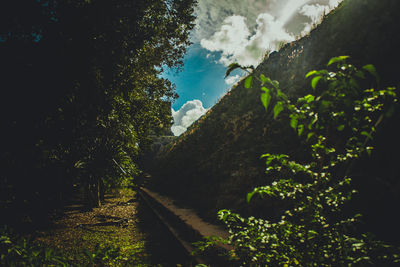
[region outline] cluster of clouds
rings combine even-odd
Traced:
[[[258,0],[240,1],[230,0],[218,1],[218,4],[210,2],[210,0],[200,0],[199,3],[197,26],[195,33],[195,39],[198,39],[202,47],[211,52],[220,52],[219,62],[227,66],[233,62],[237,62],[242,65],[255,65],[259,64],[267,51],[271,52],[277,50],[283,44],[295,40],[296,36],[307,33],[311,28],[313,24],[318,23],[322,16],[340,3],[342,0],[263,0],[265,1]],[[210,26],[210,22],[215,24],[213,30]],[[227,6],[231,9],[226,10]]]
[[[202,102],[199,100],[193,100],[187,102],[177,111],[176,112],[173,108],[172,110],[172,114],[174,121],[174,123],[171,128],[172,131],[175,136],[178,136],[185,132],[189,126],[207,112],[207,109],[204,108]]]
[[[197,18],[196,25],[191,37],[194,43],[199,43],[206,50],[213,54],[212,58],[217,58],[218,62],[227,66],[234,62],[244,65],[258,65],[266,53],[278,50],[281,45],[288,42],[294,41],[297,36],[307,34],[311,29],[313,25],[319,23],[322,16],[337,6],[343,0],[223,0],[199,0],[195,13]],[[195,121],[207,112],[200,100],[192,100],[184,104],[178,111],[172,110],[174,123],[171,129],[175,136],[181,135]],[[225,79],[225,84],[232,85],[240,79],[240,75],[231,75]]]
[[[241,76],[237,74],[238,75],[233,76],[229,76],[225,79],[225,83],[229,85],[232,85],[236,83],[241,77]]]

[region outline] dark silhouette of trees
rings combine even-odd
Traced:
[[[85,187],[88,208],[99,205],[104,187],[128,182],[139,173],[136,163],[140,151],[150,144],[149,134],[169,127],[171,122],[170,101],[176,97],[173,84],[159,76],[165,66],[181,66],[181,59],[189,42],[188,33],[193,27],[193,10],[195,0],[28,0],[3,2],[0,7],[0,66],[1,98],[0,109],[2,128],[0,159],[1,204],[12,210],[27,208],[42,203],[47,207],[62,200],[66,190],[77,181]]]

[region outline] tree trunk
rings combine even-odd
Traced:
[[[92,210],[92,208],[99,207],[101,206],[101,201],[104,200],[104,193],[102,179],[100,178],[89,178],[88,181],[85,181],[84,188],[84,196],[85,206],[88,210]]]
[[[95,207],[100,207],[101,205],[101,198],[100,181],[101,179],[97,177],[98,178],[95,178],[94,190],[95,202],[94,200]]]
[[[88,211],[92,210],[93,206],[92,202],[90,186],[90,182],[88,181],[88,177],[86,180],[85,178],[83,183],[84,197],[84,203],[85,210],[89,210]]]
[[[103,179],[100,179],[100,183],[99,181],[100,187],[100,201],[104,201],[105,200],[105,196],[104,198],[105,191]]]

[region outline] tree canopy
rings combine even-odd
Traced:
[[[169,127],[171,123],[170,103],[176,96],[173,83],[160,77],[163,68],[182,65],[181,59],[189,43],[189,33],[194,25],[193,9],[196,0],[31,0],[27,1],[5,1],[0,8],[0,44],[2,99],[1,108],[1,119],[4,136],[1,142],[1,187],[7,192],[0,192],[4,199],[18,199],[30,202],[34,199],[54,199],[65,185],[77,180],[92,186],[97,183],[122,184],[138,174],[136,159],[142,149],[149,145],[149,133],[156,133]]]

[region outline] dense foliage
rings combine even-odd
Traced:
[[[383,119],[392,115],[397,98],[394,87],[380,88],[379,79],[373,66],[365,65],[360,71],[353,65],[346,63],[346,56],[332,58],[327,65],[333,70],[310,71],[305,77],[312,77],[311,83],[314,93],[297,99],[294,103],[282,92],[277,81],[271,80],[262,74],[258,77],[248,76],[244,84],[247,88],[251,87],[253,78],[258,79],[262,87],[261,101],[266,109],[274,119],[283,116],[289,119],[290,125],[298,135],[303,137],[308,145],[306,161],[298,162],[290,159],[290,155],[280,154],[265,154],[261,157],[266,159],[266,173],[273,177],[273,181],[269,185],[257,187],[247,195],[248,202],[257,195],[269,201],[276,199],[280,201],[283,208],[281,215],[274,218],[245,218],[228,210],[219,211],[219,217],[227,226],[230,232],[229,243],[234,246],[233,256],[244,265],[257,266],[271,265],[276,266],[363,266],[367,265],[386,266],[400,261],[400,257],[397,249],[375,240],[368,234],[355,230],[360,214],[347,215],[343,210],[344,204],[350,200],[355,191],[351,183],[352,179],[354,161],[372,152],[373,147],[369,144]],[[232,64],[231,68],[240,67]],[[375,78],[371,83],[371,76]],[[274,103],[272,109],[270,103]]]
[[[167,129],[171,124],[170,103],[176,96],[173,84],[159,76],[164,67],[179,66],[186,47],[189,43],[188,35],[193,26],[193,0],[141,0],[137,1],[121,0],[117,1],[99,0],[32,0],[28,1],[3,1],[0,8],[0,44],[2,101],[0,107],[2,130],[0,161],[1,204],[11,210],[28,210],[33,204],[49,206],[62,199],[66,189],[78,182],[85,187],[88,206],[97,206],[105,186],[128,184],[138,173],[137,158],[141,150],[149,145],[149,135]]]

